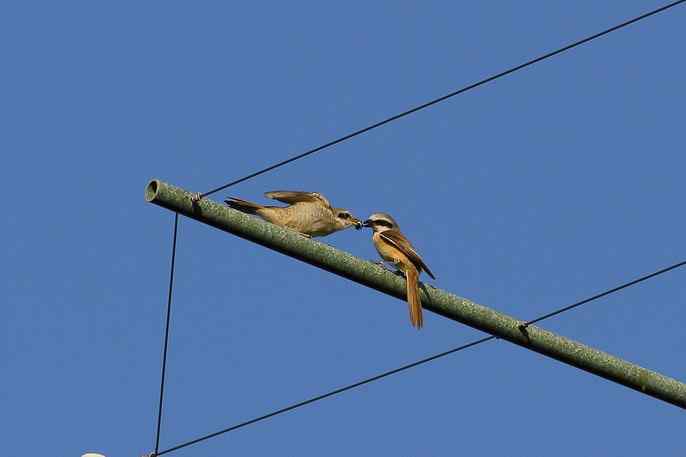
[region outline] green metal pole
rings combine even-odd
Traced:
[[[442,290],[430,287],[422,287],[422,303],[425,308],[446,317],[531,350],[680,407],[686,409],[686,384],[598,350],[531,325],[524,330],[520,328],[522,321]],[[242,213],[205,198],[194,204],[191,200],[194,194],[158,180],[153,180],[145,187],[145,200],[315,266],[405,301],[405,286],[404,279],[371,262],[359,258],[326,244],[302,236],[296,233]]]

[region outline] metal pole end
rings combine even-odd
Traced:
[[[161,186],[160,181],[156,179],[152,179],[146,186],[145,191],[145,198],[146,202],[150,202],[154,201],[157,196],[159,190]]]

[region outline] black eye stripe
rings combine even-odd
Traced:
[[[384,220],[377,220],[372,223],[376,224],[391,228],[392,226],[393,225],[389,222]]]

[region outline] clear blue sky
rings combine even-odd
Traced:
[[[201,192],[661,5],[663,1],[583,2],[396,2],[296,3],[24,1],[0,5],[0,114],[4,210],[1,214],[5,252],[0,263],[3,331],[2,362],[2,454],[72,456],[94,449],[112,457],[137,456],[153,448],[173,214],[143,202],[143,187],[152,176]],[[220,194],[262,201],[261,192],[276,189],[317,190],[363,217],[376,210],[393,213],[437,276],[433,284],[525,320],[685,258],[684,139],[686,7],[680,7]],[[409,327],[406,304],[184,218],[180,226],[162,449],[477,338],[481,333],[429,313],[421,333]],[[676,455],[683,450],[684,411],[499,340],[177,452],[175,456],[352,455]],[[686,271],[677,271],[548,321],[542,326],[685,381]],[[347,231],[325,241],[364,258],[376,259],[367,232]]]

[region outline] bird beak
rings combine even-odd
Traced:
[[[369,219],[368,219],[364,221],[362,225],[364,227],[372,227],[372,221]]]
[[[363,222],[358,219],[353,217],[353,223],[356,230],[360,230],[363,226]]]

